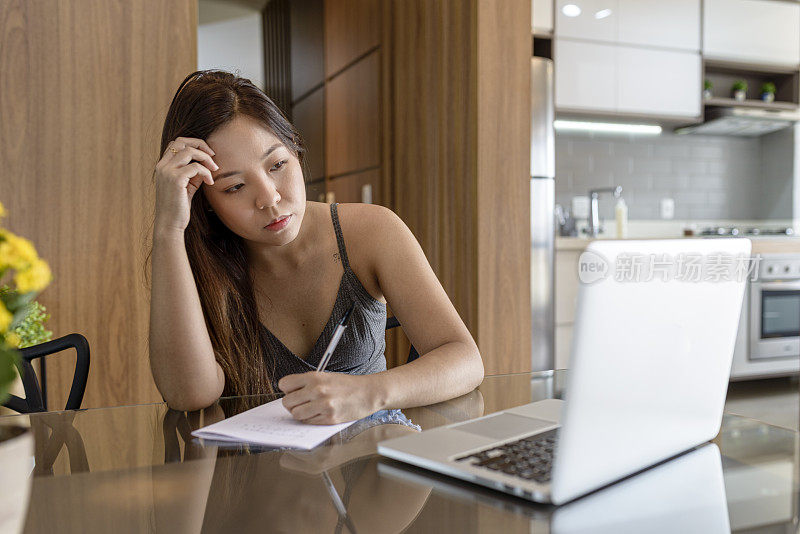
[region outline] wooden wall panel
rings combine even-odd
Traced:
[[[325,202],[326,193],[325,188],[325,184],[324,180],[320,180],[312,182],[306,182],[306,196],[307,200],[312,201],[321,202]]]
[[[392,152],[392,207],[412,229],[453,303],[480,347],[487,375],[530,370],[530,220],[528,182],[529,178],[530,102],[530,5],[523,0],[417,1],[398,0],[392,3],[392,108],[391,112]]]
[[[325,69],[326,77],[331,77],[361,56],[381,43],[380,27],[381,21],[381,0],[325,0]]]
[[[54,272],[54,281],[39,298],[53,316],[48,325],[56,337],[78,331],[88,338],[93,355],[84,408],[161,400],[150,375],[147,348],[149,297],[143,281],[144,239],[153,213],[152,169],[158,159],[161,129],[169,102],[183,76],[196,69],[197,0],[133,0],[122,2],[99,0],[29,0],[0,2],[0,198],[9,211],[6,226],[33,241]],[[48,364],[51,406],[64,405],[75,359],[71,357]]]
[[[362,195],[362,187],[368,184],[372,186],[372,191],[373,199],[380,198],[380,171],[376,169],[360,173],[352,174],[332,179],[328,183],[328,191],[335,193],[335,201],[341,203],[358,203],[363,202]]]
[[[393,2],[392,98],[393,168],[393,208],[415,234],[440,281],[467,326],[477,339],[477,285],[475,229],[476,129],[475,59],[471,42],[474,38],[474,15],[469,2],[443,1],[432,4],[424,0]]]
[[[389,207],[393,206],[393,170],[394,164],[393,137],[394,125],[393,121],[394,75],[393,65],[394,57],[394,31],[393,10],[391,2],[381,2],[381,18],[380,25],[381,29],[379,95],[381,112],[379,118],[381,150],[381,198],[375,197],[377,203]]]
[[[477,121],[477,227],[478,289],[478,337],[488,375],[531,370],[530,225],[530,136],[531,114],[530,81],[530,16],[531,2],[527,0],[477,0]]]
[[[292,100],[296,101],[315,88],[322,85],[325,77],[324,68],[324,37],[323,0],[290,0],[290,38],[291,88]]]
[[[292,100],[291,75],[292,64],[290,54],[291,43],[290,36],[290,0],[270,0],[262,12],[263,35],[263,49],[270,52],[264,55],[265,92],[287,117],[291,117]]]
[[[341,174],[369,169],[380,165],[380,99],[379,86],[380,64],[380,51],[375,51],[331,80],[326,85],[325,114],[325,146],[326,174],[331,177]]]
[[[306,168],[305,179],[309,181],[324,178],[325,172],[324,148],[325,144],[324,127],[324,88],[320,88],[294,104],[292,111],[293,123],[305,141],[306,147]]]

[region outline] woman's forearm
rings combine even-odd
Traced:
[[[155,232],[152,256],[152,283],[150,325],[150,360],[153,376],[160,393],[171,407],[180,410],[195,410],[210,405],[221,393],[225,381],[220,367],[216,362],[205,322],[199,297],[186,252],[182,234]]]
[[[369,393],[377,409],[399,409],[433,404],[457,397],[475,389],[483,381],[484,371],[481,357],[475,345],[461,342],[451,342],[441,346],[411,362],[374,375],[367,375],[369,386]]]

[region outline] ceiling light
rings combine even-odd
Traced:
[[[608,9],[602,9],[604,10],[597,11],[594,16],[597,20],[602,19],[607,17],[611,15],[612,14],[612,10]]]
[[[562,120],[554,120],[554,129],[561,131],[583,131],[594,132],[617,133],[625,133],[647,135],[659,135],[662,131],[661,126],[655,125],[618,123],[589,122]]]
[[[574,4],[567,4],[562,7],[562,12],[565,16],[570,17],[576,17],[580,15],[581,11],[580,7]]]

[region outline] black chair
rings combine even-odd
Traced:
[[[87,382],[90,362],[90,350],[88,342],[85,337],[77,333],[73,333],[51,341],[21,349],[23,374],[22,378],[25,394],[24,399],[12,394],[4,406],[20,413],[47,412],[46,380],[45,361],[41,361],[42,377],[42,383],[46,385],[43,392],[31,363],[35,359],[63,351],[69,348],[75,348],[77,355],[74,377],[65,409],[70,410],[80,409]]]
[[[393,328],[401,327],[401,325],[396,317],[387,317],[386,324],[386,329],[387,331]],[[406,364],[419,358],[420,356],[416,349],[411,344],[408,358]]]

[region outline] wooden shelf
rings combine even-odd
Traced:
[[[704,79],[711,82],[714,88],[711,92],[718,91],[718,95],[713,96],[708,100],[704,100],[705,106],[745,107],[756,109],[779,111],[794,111],[798,109],[798,96],[800,92],[800,72],[797,67],[785,68],[766,65],[738,64],[730,62],[704,60]],[[775,84],[775,102],[768,103],[756,98],[738,101],[730,97],[733,84],[739,81],[745,82],[750,89],[750,96],[760,96],[760,90],[763,84],[769,82]]]
[[[756,109],[794,111],[798,109],[798,104],[787,102],[774,101],[770,103],[755,99],[748,99],[743,101],[735,100],[734,98],[712,97],[712,98],[703,100],[703,104],[707,106],[739,107],[756,108]]]
[[[718,60],[708,58],[704,58],[704,64],[706,68],[718,72],[725,72],[731,74],[738,74],[743,72],[763,74],[767,75],[772,74],[777,74],[792,75],[796,73],[800,70],[800,66],[797,65],[793,66],[771,65],[759,63],[753,63]]]

